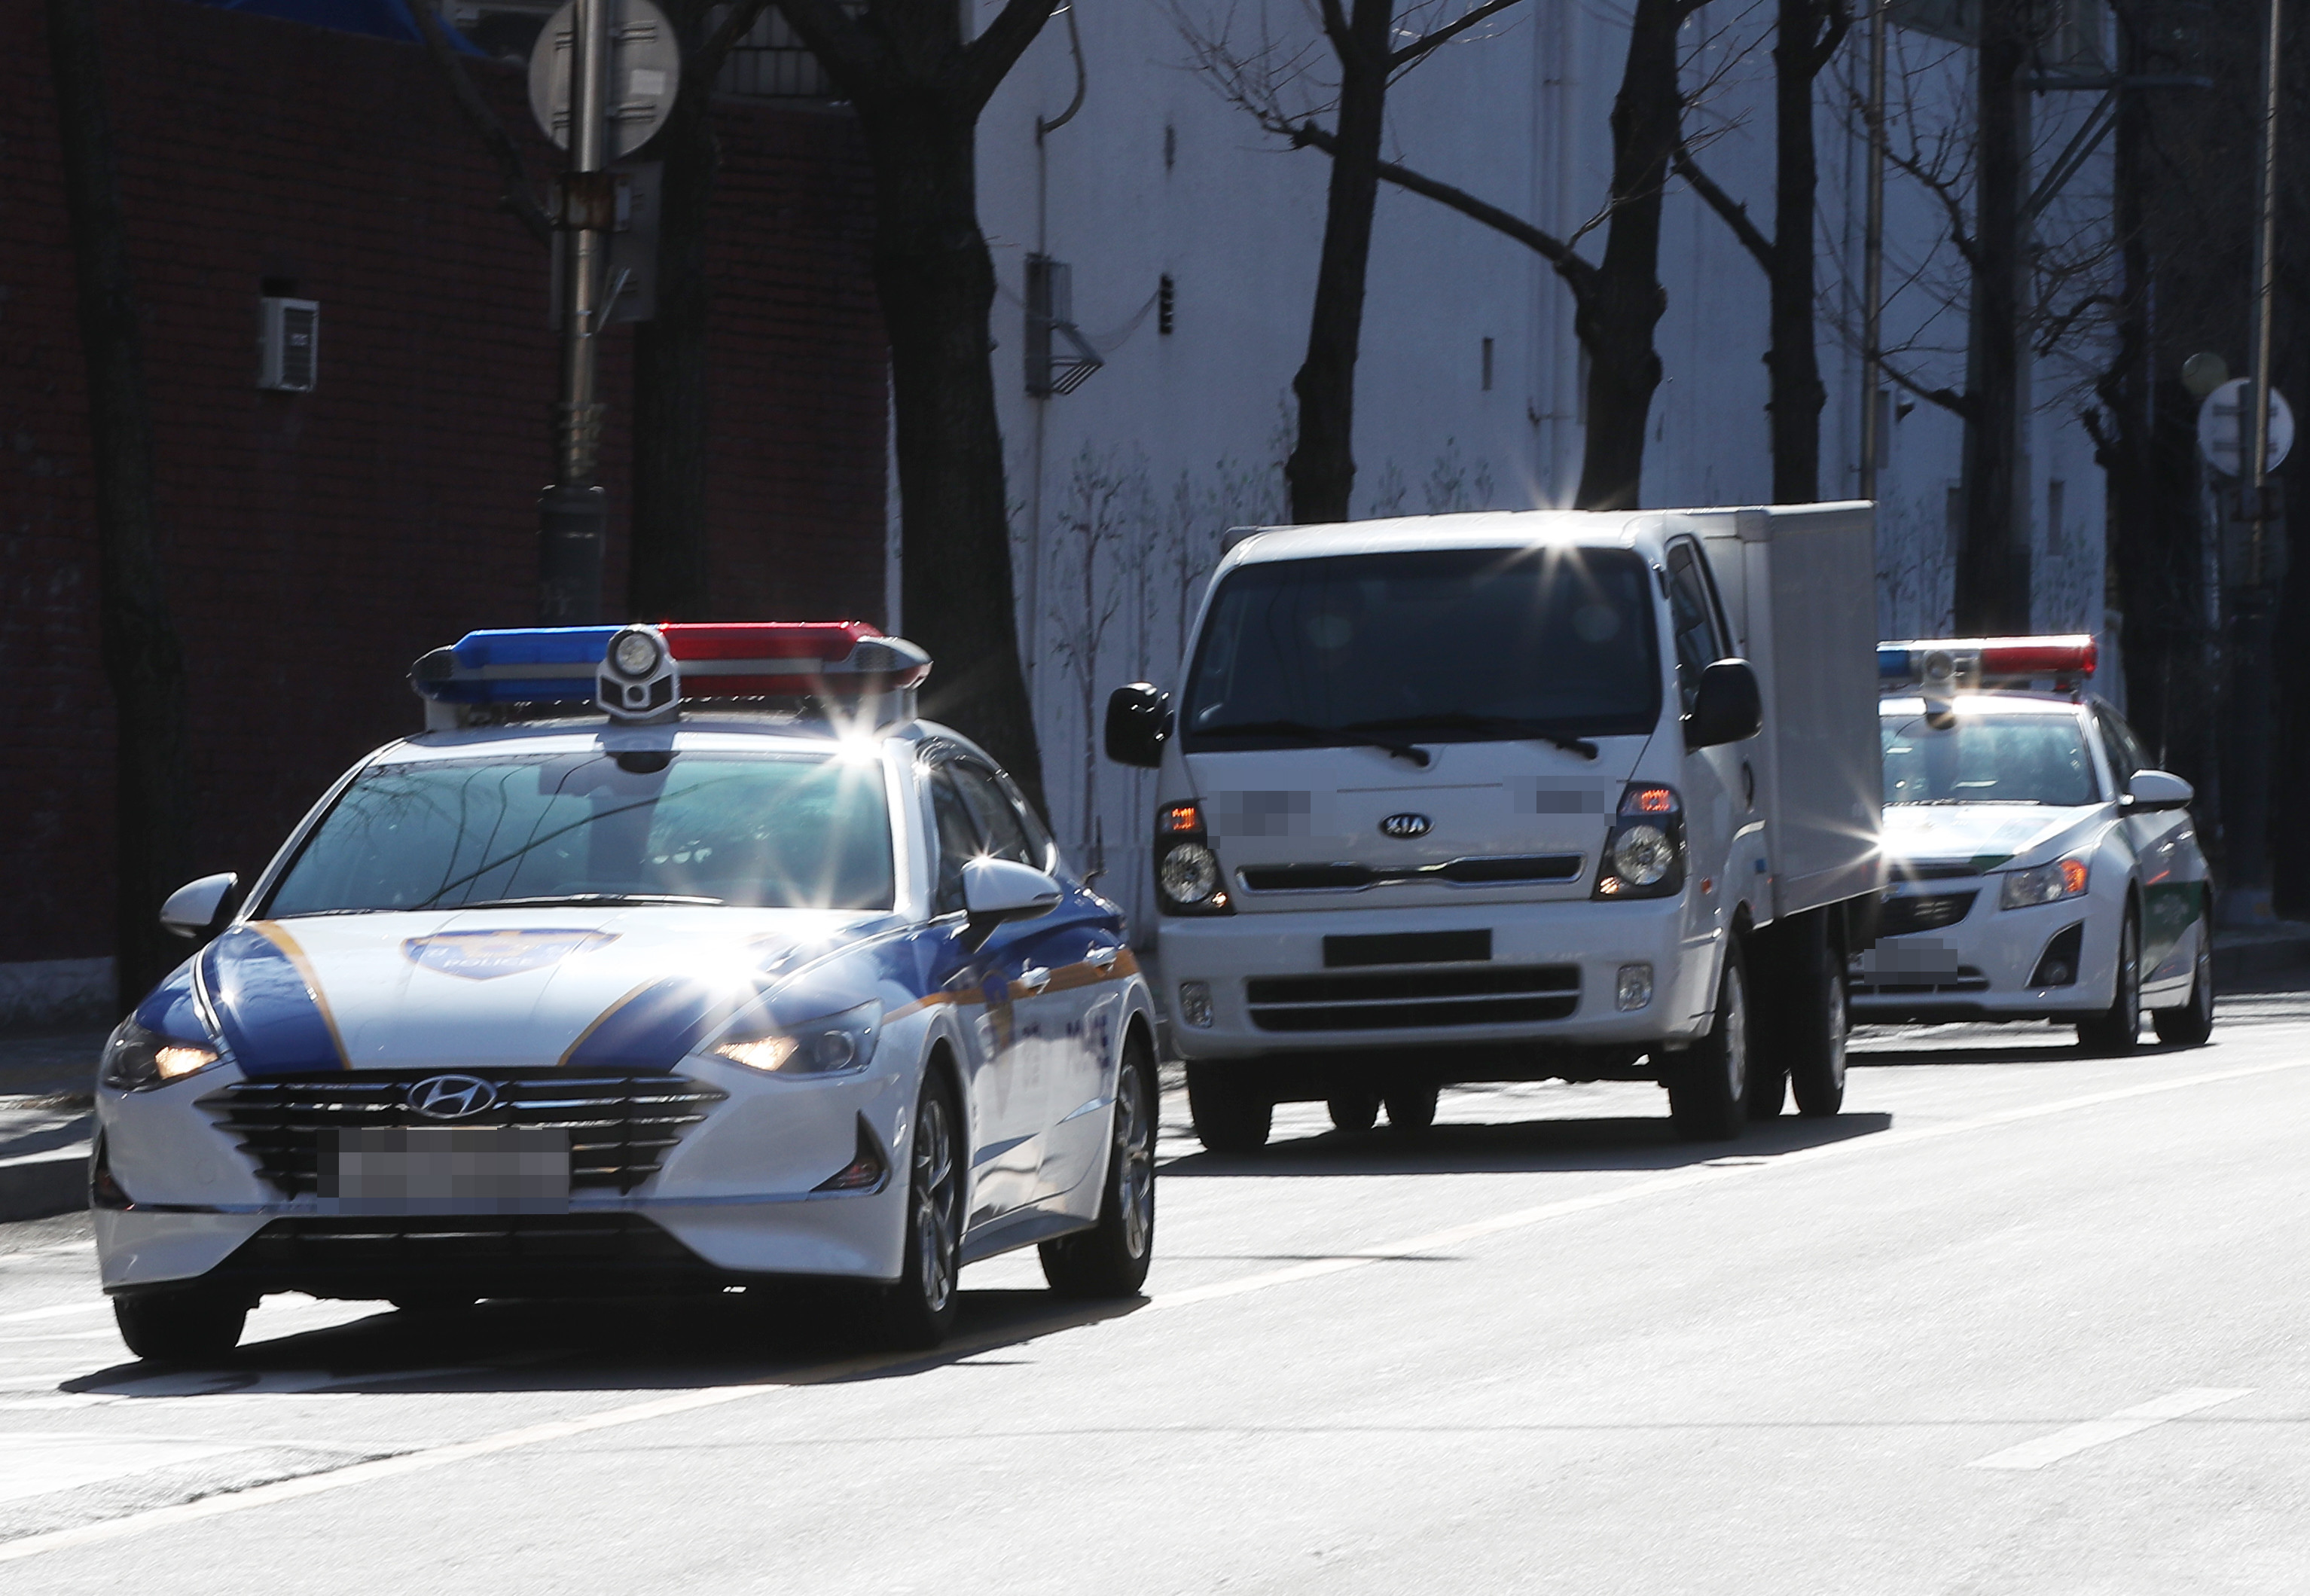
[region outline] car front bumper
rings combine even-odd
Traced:
[[[1931,897],[1967,890],[1978,893],[1963,919],[1944,927],[1883,938],[1851,962],[1850,1013],[1855,1023],[1915,1023],[2083,1019],[2109,1008],[2115,993],[2119,937],[2125,908],[2124,881],[2095,882],[2094,889],[2077,898],[2011,909],[1999,907],[2002,877],[1991,875],[1940,882],[1908,896]],[[2054,963],[2069,965],[2070,981],[2040,981]],[[2077,932],[2074,956],[2055,944],[2073,930]]]

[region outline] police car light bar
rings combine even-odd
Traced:
[[[704,623],[493,629],[472,632],[450,647],[435,650],[417,661],[409,676],[412,688],[428,701],[429,728],[470,724],[480,710],[517,704],[590,704],[621,720],[647,720],[670,716],[685,699],[833,698],[873,713],[880,724],[913,716],[912,693],[928,673],[932,661],[921,648],[901,638],[887,638],[864,621],[826,623]]]
[[[1880,690],[1917,690],[1934,697],[1976,690],[1984,686],[2049,678],[2070,687],[2096,671],[2098,646],[2091,636],[2074,636],[1896,641],[1880,644],[1877,654]]]

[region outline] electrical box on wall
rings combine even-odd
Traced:
[[[258,386],[261,389],[293,392],[310,392],[317,386],[319,304],[313,300],[267,296],[260,299],[259,357]]]

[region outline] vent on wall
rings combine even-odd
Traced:
[[[309,393],[317,386],[319,304],[313,300],[268,296],[260,299],[259,357],[258,386],[261,389]]]

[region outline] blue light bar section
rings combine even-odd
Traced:
[[[1880,647],[1876,655],[1880,682],[1906,681],[1914,676],[1911,650],[1904,647]]]
[[[420,694],[439,702],[472,705],[591,701],[595,695],[595,674],[617,626],[506,629],[472,631],[449,648],[436,650],[418,662],[410,679]],[[523,674],[525,666],[537,668],[536,675]]]
[[[493,666],[546,664],[594,665],[603,660],[609,640],[620,628],[607,626],[507,629],[472,631],[452,646],[460,666],[475,669]]]

